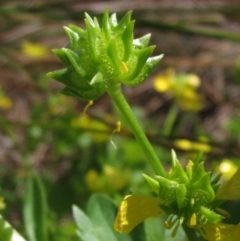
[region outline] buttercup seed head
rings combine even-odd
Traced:
[[[149,75],[153,68],[156,66],[163,56],[150,57],[155,47],[156,46],[148,46],[150,33],[138,39],[134,39],[133,33],[135,21],[131,20],[131,12],[129,12],[118,22],[115,12],[110,17],[107,8],[104,13],[101,25],[96,18],[92,18],[85,12],[85,20],[86,30],[74,25],[67,27],[63,27],[69,39],[69,48],[55,49],[54,52],[61,60],[66,68],[49,73],[48,76],[53,78],[67,86],[62,91],[63,94],[76,97],[85,100],[93,100],[97,98],[114,85],[118,84],[137,85],[144,81]]]

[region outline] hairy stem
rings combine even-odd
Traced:
[[[114,103],[117,107],[122,115],[126,120],[128,123],[130,128],[139,144],[147,157],[156,174],[164,177],[167,175],[166,174],[165,170],[155,152],[153,148],[142,129],[134,115],[131,109],[122,92],[121,87],[121,86],[117,84],[109,88],[108,92],[112,99]]]

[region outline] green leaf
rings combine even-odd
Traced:
[[[26,241],[12,226],[0,215],[0,241]]]
[[[100,240],[96,237],[95,230],[91,221],[85,214],[82,210],[77,207],[78,206],[73,205],[73,209],[72,207],[74,219],[77,225],[78,229],[77,233],[78,235],[82,240],[83,241],[96,241]]]
[[[114,231],[113,226],[117,211],[117,207],[114,204],[110,199],[103,195],[98,194],[94,194],[96,195],[91,196],[87,206],[87,212],[95,227],[97,231],[99,239],[99,241],[104,241],[108,240],[115,241],[122,240],[122,236],[128,237],[126,236],[128,235],[121,235]],[[123,240],[132,240],[128,238]]]
[[[47,206],[46,195],[44,187],[41,180],[37,174],[35,173],[30,173],[27,183],[27,188],[24,203],[24,211],[23,209],[24,221],[26,230],[29,240],[34,241],[47,241],[48,239],[47,222]]]
[[[145,234],[144,226],[140,225],[130,234],[121,234],[117,233],[114,229],[114,221],[116,217],[117,211],[117,207],[111,200],[111,199],[104,195],[98,194],[93,194],[88,202],[87,207],[86,214],[80,209],[73,205],[73,212],[74,218],[78,228],[78,234],[80,238],[84,241],[109,241],[107,240],[116,241],[147,241]]]
[[[145,220],[144,223],[145,228],[147,237],[147,241],[164,241],[165,232],[164,223],[162,218],[149,218]],[[172,239],[168,240],[171,241],[171,240]]]

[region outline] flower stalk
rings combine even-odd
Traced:
[[[130,128],[139,144],[147,157],[149,162],[153,168],[153,169],[157,175],[165,177],[166,175],[165,169],[163,167],[153,148],[142,129],[132,111],[122,92],[121,87],[119,84],[117,84],[113,86],[108,90],[108,93],[111,97],[114,103],[117,107],[122,115],[125,119],[129,125]]]

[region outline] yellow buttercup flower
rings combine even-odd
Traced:
[[[12,100],[8,97],[6,96],[4,92],[1,88],[0,86],[0,109],[8,109],[12,108],[13,104]]]
[[[77,117],[72,120],[72,127],[79,129],[77,128],[89,130],[91,131],[91,135],[95,141],[100,141],[98,142],[104,141],[108,141],[110,138],[111,129],[104,123],[89,117],[89,116],[85,114]]]
[[[50,52],[48,48],[42,44],[38,44],[29,42],[28,41],[24,41],[21,46],[21,49],[24,54],[30,57],[35,58],[42,58],[48,56],[48,55]]]
[[[5,96],[0,96],[0,108],[3,109],[10,109],[12,107],[13,103],[11,99]]]
[[[197,93],[197,88],[199,87],[200,83],[200,79],[197,75],[193,74],[177,74],[173,68],[168,68],[165,72],[156,76],[153,85],[155,90],[161,93],[167,92],[171,93],[180,107],[185,110],[196,111],[197,111],[203,108],[204,104],[204,96],[201,94]]]
[[[89,170],[85,176],[85,181],[89,189],[90,190],[94,192],[111,193],[113,193],[119,190],[120,190],[128,184],[130,179],[130,173],[126,170],[120,171],[117,169],[109,165],[104,165],[101,173],[98,172],[94,170]]]
[[[212,148],[211,147],[211,146],[206,143],[201,142],[191,141],[187,139],[176,139],[174,142],[174,146],[175,146],[183,150],[188,151],[195,151],[204,150],[205,153],[210,152]]]

